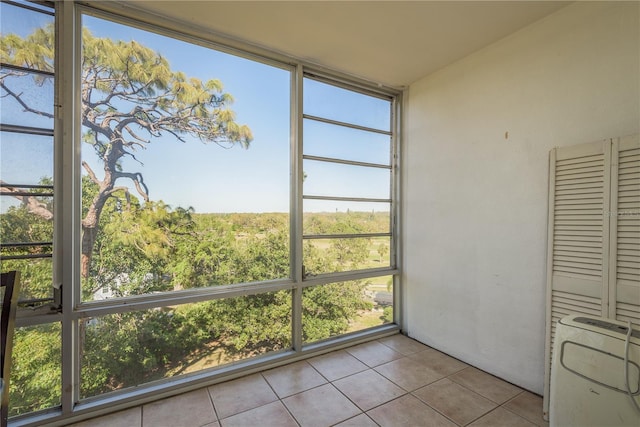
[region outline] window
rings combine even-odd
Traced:
[[[193,373],[285,349],[291,349],[291,291],[279,291],[254,295],[229,298],[93,317],[80,324],[82,338],[80,398],[84,399],[166,378]]]
[[[81,102],[83,127],[82,166],[83,205],[81,262],[82,300],[88,301],[106,297],[99,291],[109,288],[109,297],[124,297],[140,294],[288,278],[290,269],[289,259],[290,71],[249,60],[159,34],[84,14],[83,19]]]
[[[108,3],[55,2],[55,8],[42,2],[2,1],[3,49],[15,42],[12,52],[4,50],[1,79],[3,89],[0,216],[2,269],[21,269],[26,284],[16,341],[11,414],[29,422],[34,414],[48,421],[63,421],[88,408],[103,409],[120,398],[129,401],[175,388],[175,381],[214,381],[227,373],[294,358],[336,345],[334,338],[374,336],[396,330],[394,308],[398,287],[396,220],[397,157],[395,152],[397,91],[331,75],[266,51],[246,52],[224,39],[169,31],[160,20],[154,25],[101,10]],[[73,79],[54,80],[54,68],[77,71]],[[62,293],[52,287],[53,278],[61,278]],[[64,37],[53,52],[53,36]],[[41,36],[46,43],[23,43]]]
[[[0,264],[2,272],[16,270],[21,271],[20,312],[32,315],[34,325],[18,327],[14,336],[13,365],[11,382],[10,415],[22,414],[58,406],[61,402],[61,339],[60,324],[45,316],[51,312],[54,297],[53,276],[54,230],[54,62],[55,52],[54,9],[50,4],[15,1],[0,3],[0,9],[3,47],[0,68],[0,93],[2,105],[0,117]]]
[[[2,38],[6,44],[7,55],[3,54],[0,75],[2,106],[0,113],[0,136],[2,143],[0,150],[0,232],[2,237],[0,258],[3,272],[16,269],[22,272],[21,300],[52,298],[53,200],[53,184],[54,124],[53,115],[54,81],[53,64],[54,33],[53,29],[54,17],[52,8],[40,7],[36,8],[25,2],[8,4],[2,2]],[[22,58],[16,53],[20,38],[33,49],[37,48],[47,51],[42,55],[35,54],[31,57]]]
[[[305,278],[362,270],[389,269],[395,261],[392,251],[393,150],[392,141],[392,98],[376,96],[347,89],[308,75],[304,81],[303,134],[303,264]],[[369,278],[326,283],[305,288],[302,297],[302,310],[303,342],[310,343],[345,333],[393,322],[393,276],[374,276]],[[336,315],[335,310],[341,311],[342,315]]]
[[[303,163],[304,177],[303,204],[304,210],[303,227],[305,275],[310,275],[391,266],[391,248],[392,157],[391,122],[392,98],[380,98],[335,86],[307,77],[304,82]]]

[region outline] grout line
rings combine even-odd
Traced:
[[[510,402],[512,401],[527,391],[525,390],[521,390],[521,392],[517,393],[517,394],[510,398],[502,404],[500,405],[505,405]]]
[[[221,426],[221,420],[218,414],[215,403],[214,403],[212,395],[209,389],[211,387],[204,387],[209,397],[210,402],[214,411],[214,415],[216,418],[215,422],[216,420]]]
[[[271,384],[263,374],[267,371],[262,371],[264,372],[260,372],[260,375],[272,391],[278,400],[277,400],[285,409],[289,414],[294,421],[299,426],[301,425],[294,415],[283,401],[284,398],[281,398],[275,390]]]
[[[538,423],[533,421],[509,408],[508,408],[503,405],[501,405],[502,408],[507,411],[510,412],[515,415],[537,426],[539,426],[539,424]],[[541,417],[542,419],[542,415],[541,413]]]
[[[294,415],[289,408],[284,402],[282,399],[279,399],[279,403],[284,407],[287,412],[298,426],[301,426],[301,424]]]

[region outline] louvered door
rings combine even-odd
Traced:
[[[568,314],[586,314],[628,321],[640,325],[640,138],[635,135],[618,139],[553,149],[550,155],[550,170],[547,269],[547,297],[544,410],[546,415],[549,407],[548,397],[552,355],[556,322]]]
[[[609,210],[610,166],[610,141],[603,141],[598,143],[555,149],[551,154],[552,184],[550,188],[550,230],[549,239],[552,244],[548,260],[550,265],[549,277],[551,297],[549,315],[553,324],[562,317],[572,313],[581,313],[599,316],[607,315],[608,294],[604,291],[607,281],[608,247],[602,243],[609,239],[609,222],[604,213]]]
[[[611,302],[609,308],[609,317],[624,321],[630,321],[636,325],[640,326],[640,138],[636,135],[614,140],[612,148],[612,156],[613,160],[612,171],[611,226],[610,270],[609,279],[609,297]]]

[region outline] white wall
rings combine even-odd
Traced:
[[[639,3],[575,3],[510,36],[412,84],[408,89],[404,145],[404,283],[406,308],[404,324],[409,336],[534,392],[542,393],[544,372],[545,280],[548,156],[550,148],[640,132],[640,56]]]

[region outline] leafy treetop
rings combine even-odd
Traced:
[[[128,187],[115,185],[118,180],[129,180],[145,201],[149,201],[149,192],[141,173],[124,169],[122,159],[128,156],[137,161],[136,150],[145,148],[156,138],[168,136],[185,143],[188,137],[194,137],[205,143],[212,142],[226,148],[238,145],[247,149],[252,139],[251,129],[235,122],[235,114],[229,107],[233,100],[230,94],[224,92],[222,83],[215,79],[203,81],[172,69],[168,61],[159,53],[133,40],[124,41],[95,36],[86,28],[82,35],[82,58],[80,83],[81,103],[81,122],[84,129],[83,141],[91,145],[104,166],[101,178],[86,162],[81,163],[91,180],[98,185],[98,191],[90,203],[82,222],[83,229],[81,271],[83,278],[87,277],[101,213],[107,199],[123,193],[128,199]],[[54,49],[54,26],[48,25],[25,37],[9,34],[0,36],[1,59],[5,64],[46,71],[53,71]],[[26,97],[14,88],[15,78],[26,78],[30,74],[19,68],[5,67],[0,73],[0,87],[3,97],[10,97],[20,104],[26,112],[52,117],[50,112],[37,110]],[[34,74],[36,83],[42,82],[46,75]]]

